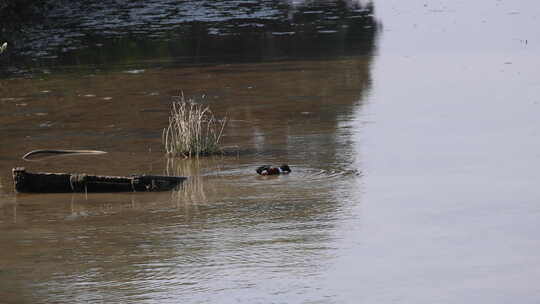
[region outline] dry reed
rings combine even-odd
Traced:
[[[195,157],[206,155],[213,155],[221,152],[220,143],[227,120],[227,118],[220,120],[216,119],[208,106],[194,103],[192,100],[186,100],[182,93],[173,104],[169,119],[169,126],[163,130],[163,141],[167,155],[172,156]]]

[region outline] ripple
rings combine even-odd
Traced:
[[[289,35],[287,36],[293,35],[296,33],[294,32],[290,31],[292,32],[272,32],[272,35],[279,36],[284,36]]]
[[[265,176],[258,175],[255,170],[259,165],[252,164],[239,167],[225,169],[218,172],[214,172],[206,176],[223,177],[228,178],[223,182],[228,183],[240,184],[248,186],[256,186],[264,184],[270,187],[278,186],[286,184],[293,187],[298,186],[316,187],[318,185],[309,185],[314,182],[321,182],[324,184],[332,180],[336,180],[345,179],[352,176],[361,176],[361,171],[354,169],[329,169],[302,167],[291,165],[292,172],[288,174]]]
[[[335,30],[319,30],[318,33],[325,34],[333,34],[338,32]]]

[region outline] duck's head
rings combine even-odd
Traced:
[[[290,167],[286,164],[284,164],[280,166],[280,168],[282,171],[282,172],[286,173],[290,173],[291,171]]]

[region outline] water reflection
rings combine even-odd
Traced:
[[[372,53],[378,26],[373,16],[373,3],[349,0],[323,1],[192,1],[175,2],[157,1],[118,1],[114,2],[92,1],[68,1],[49,12],[44,24],[27,26],[19,32],[14,31],[11,37],[6,37],[12,46],[9,53],[0,58],[3,73],[34,69],[47,71],[63,66],[94,69],[96,65],[101,69],[119,68],[136,63],[140,66],[186,65],[232,62],[256,62],[272,60],[297,59],[309,57],[322,58],[368,54]]]

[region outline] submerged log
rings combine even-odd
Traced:
[[[160,191],[165,191],[173,189],[187,179],[186,177],[174,176],[144,175],[120,176],[102,176],[82,174],[58,173],[31,173],[26,171],[25,168],[15,168],[12,170],[15,187],[15,191],[23,193],[57,193],[80,192],[137,192]]]

